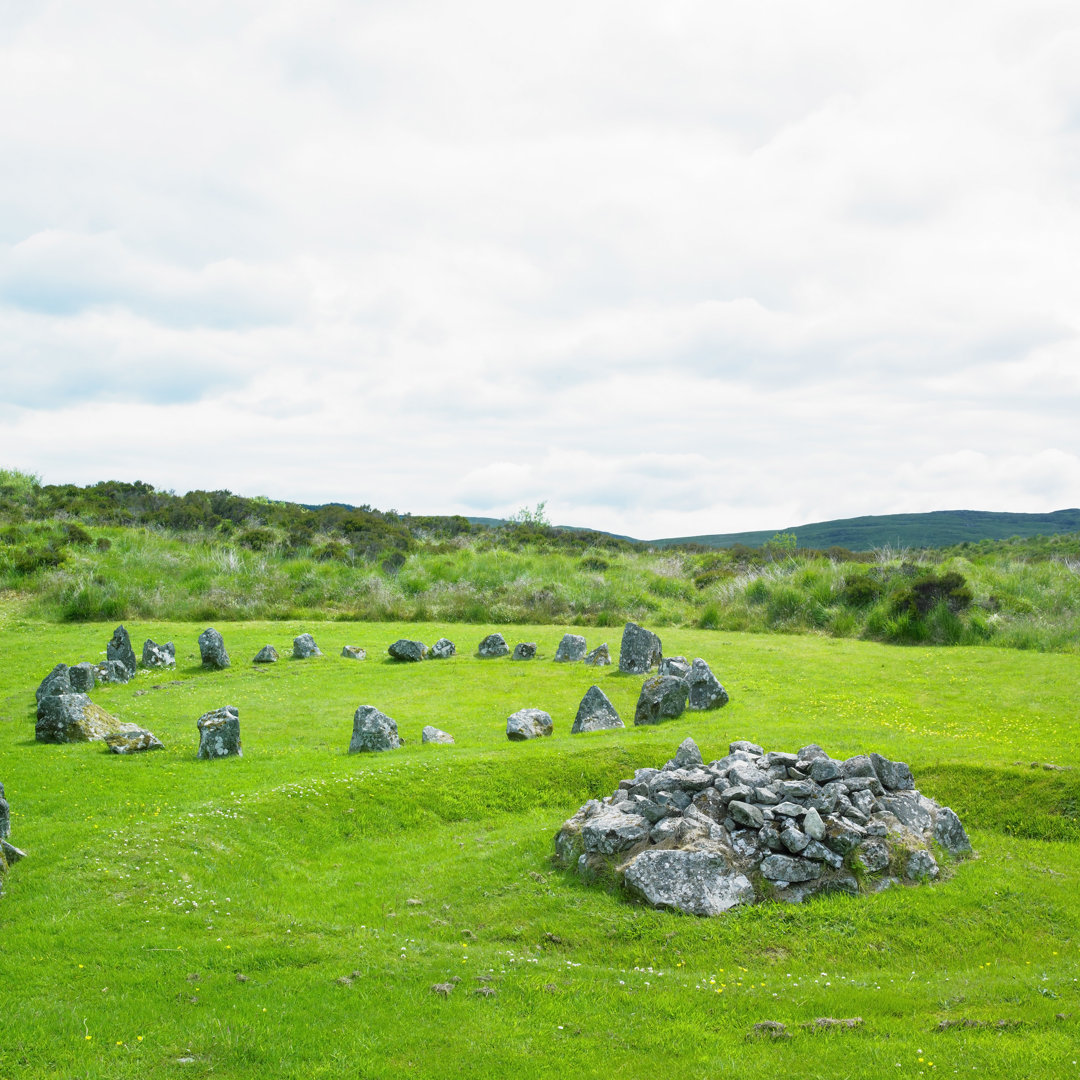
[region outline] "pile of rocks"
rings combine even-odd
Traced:
[[[0,782],[0,894],[3,890],[3,878],[8,868],[16,862],[25,857],[25,853],[10,843],[8,839],[10,832],[10,808],[5,796],[4,786]]]
[[[937,877],[940,871],[931,843],[956,857],[971,852],[970,842],[955,812],[918,793],[909,766],[872,753],[836,761],[814,743],[794,753],[767,752],[751,742],[731,742],[728,756],[705,765],[693,739],[684,740],[674,758],[661,768],[640,768],[609,797],[587,802],[561,829],[555,839],[556,860],[587,877],[615,875],[629,892],[653,905],[697,915],[717,915],[736,905],[773,898],[796,903],[820,891],[872,892],[901,881],[916,882]]]

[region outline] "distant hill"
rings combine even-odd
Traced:
[[[876,515],[791,526],[784,529],[666,538],[649,541],[653,546],[664,547],[693,543],[724,549],[739,544],[759,548],[778,532],[794,533],[799,547],[824,550],[835,546],[857,551],[867,551],[884,546],[920,548],[937,548],[986,539],[1003,539],[1080,532],[1080,510],[1075,508],[1040,514],[955,510],[912,514]]]

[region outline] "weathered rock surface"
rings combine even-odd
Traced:
[[[147,639],[144,643],[142,650],[142,663],[144,668],[167,668],[176,666],[174,642],[167,642],[162,645],[158,645],[151,639]]]
[[[609,649],[607,643],[603,643],[594,649],[586,654],[583,662],[587,665],[592,666],[607,666],[612,663]]]
[[[508,655],[510,651],[502,634],[497,631],[483,638],[478,647],[478,655],[482,658],[496,658]]]
[[[396,749],[403,745],[404,741],[399,737],[396,722],[372,705],[362,705],[355,711],[353,730],[348,753],[367,752],[381,752]]]
[[[8,802],[6,801],[3,784],[0,782],[0,839],[6,839],[10,834],[10,807]]]
[[[400,662],[421,662],[427,654],[427,646],[419,641],[404,639],[399,639],[388,647],[388,652],[391,658]]]
[[[906,784],[907,766],[873,754],[836,762],[814,743],[795,753],[768,752],[750,741],[731,742],[727,756],[705,765],[695,742],[687,738],[663,768],[640,768],[604,800],[591,800],[563,825],[555,839],[556,860],[587,878],[619,879],[628,891],[654,905],[700,915],[718,915],[736,905],[771,899],[798,903],[821,891],[870,892],[902,882],[915,884],[948,875],[930,849],[934,840],[956,856],[971,850],[957,815],[911,788],[885,788],[881,776]],[[823,778],[822,783],[810,778],[813,765]],[[897,804],[904,818],[885,804]]]
[[[728,703],[730,697],[703,659],[695,658],[687,674],[684,678],[689,688],[688,709],[699,711],[719,708]]]
[[[94,673],[96,682],[104,684],[125,684],[133,678],[132,672],[121,662],[117,660],[105,660],[94,666]]]
[[[310,633],[304,633],[294,638],[293,647],[293,656],[297,659],[306,659],[311,657],[323,655],[316,643],[313,637]]]
[[[366,649],[356,646],[346,645],[342,648],[341,657],[356,660],[362,660],[366,659]]]
[[[456,655],[456,646],[449,638],[442,637],[430,648],[428,658],[431,659],[445,659]]]
[[[662,658],[658,666],[658,674],[663,675],[668,675],[685,679],[690,671],[690,663],[684,656],[670,656]]]
[[[68,673],[72,692],[79,693],[88,693],[93,690],[97,682],[94,665],[87,661],[70,666]]]
[[[426,725],[422,730],[422,743],[449,744],[454,744],[455,741],[452,735],[431,725]]]
[[[138,730],[137,725],[122,722],[91,701],[87,695],[78,693],[48,695],[42,698],[37,710],[36,740],[48,743],[61,743],[99,741],[113,733]]]
[[[542,710],[534,708],[525,708],[514,713],[507,719],[506,728],[507,738],[512,741],[522,741],[539,737],[550,736],[553,731],[553,723],[550,715]]]
[[[70,693],[74,692],[70,677],[70,670],[67,664],[59,663],[47,674],[39,685],[35,693],[36,700],[39,704],[44,697]]]
[[[517,661],[526,661],[534,659],[537,651],[537,647],[536,643],[523,643],[516,644],[512,654],[511,659]]]
[[[558,647],[554,658],[554,662],[580,662],[585,658],[587,649],[586,638],[581,635],[568,633],[563,636]]]
[[[620,649],[619,668],[623,673],[645,674],[662,661],[662,645],[659,636],[631,622],[627,622],[624,628]]]
[[[201,658],[203,665],[218,669],[223,669],[230,666],[230,660],[225,647],[222,635],[213,628],[208,628],[199,635],[198,642]]]
[[[635,712],[634,725],[656,724],[666,719],[676,718],[682,714],[686,706],[688,691],[687,683],[677,676],[657,675],[646,680],[642,687]]]
[[[117,754],[128,754],[158,749],[163,749],[163,745],[150,731],[136,727],[131,730],[107,734],[103,739],[111,752]]]
[[[130,637],[124,626],[120,625],[114,630],[112,638],[106,647],[106,660],[115,660],[123,664],[132,678],[135,674],[137,666],[135,654],[131,644]]]
[[[200,742],[197,755],[199,759],[213,759],[231,756],[242,756],[238,711],[236,706],[225,706],[204,714],[198,719],[197,724],[200,735]]]
[[[262,647],[253,659],[253,663],[261,664],[278,662],[279,658],[279,654],[272,644],[267,644]]]
[[[593,685],[583,697],[579,705],[571,731],[572,734],[625,727],[613,704],[598,686]]]

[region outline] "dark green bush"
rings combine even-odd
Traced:
[[[968,608],[974,599],[973,591],[961,573],[950,571],[940,575],[928,573],[898,590],[892,597],[892,607],[895,614],[906,613],[916,618],[924,618],[942,602],[946,604],[949,611],[955,614]]]
[[[269,549],[274,545],[276,538],[273,530],[263,526],[254,526],[244,530],[237,535],[237,542],[251,550],[260,552]]]
[[[845,606],[860,608],[868,606],[876,601],[882,595],[883,587],[881,582],[868,574],[864,573],[845,574],[844,585],[839,598]]]

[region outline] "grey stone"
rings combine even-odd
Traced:
[[[658,665],[658,674],[663,675],[669,675],[685,679],[690,671],[690,664],[684,656],[669,656],[663,658]]]
[[[871,838],[864,841],[856,850],[854,858],[868,873],[876,873],[886,868],[889,864],[890,859],[888,846],[883,840],[876,838]]]
[[[729,744],[729,754],[733,754],[740,752],[751,755],[754,758],[761,758],[764,754],[763,748],[757,744],[744,740],[737,740]],[[757,762],[758,768],[761,762]]]
[[[779,829],[775,823],[767,822],[763,826],[759,834],[759,839],[763,845],[774,851],[781,851],[785,850],[782,843]]]
[[[652,796],[653,800],[667,812],[681,812],[691,805],[692,797],[680,789],[676,789],[671,791],[659,790]]]
[[[25,852],[17,848],[5,839],[0,839],[0,854],[3,858],[0,861],[0,870],[5,860],[9,867],[27,857]]]
[[[689,698],[688,707],[695,711],[704,711],[722,707],[728,703],[729,695],[703,659],[695,658],[688,673],[684,677],[689,689]]]
[[[275,648],[270,643],[263,646],[255,656],[252,662],[257,664],[274,663],[278,661],[279,656]]]
[[[828,758],[819,758],[810,763],[810,778],[820,785],[840,778],[841,774],[840,763]]]
[[[511,658],[513,661],[526,661],[534,659],[537,651],[537,647],[536,643],[527,643],[523,642],[515,645]]]
[[[823,844],[817,840],[811,840],[806,846],[801,853],[803,857],[824,862],[835,870],[843,866],[843,858],[829,849]]]
[[[821,874],[821,868],[820,863],[793,856],[778,854],[771,854],[763,859],[760,868],[762,875],[767,878],[774,881],[800,882],[813,880],[819,878]]]
[[[795,803],[786,800],[773,807],[774,813],[779,816],[796,818],[805,815],[807,812],[805,808]]]
[[[764,823],[764,817],[761,809],[751,804],[736,800],[728,802],[728,811],[737,823],[752,828],[760,828]]]
[[[91,701],[87,695],[73,693],[44,696],[38,706],[35,732],[37,741],[49,743],[65,743],[103,740],[110,733],[137,729],[136,725],[127,724],[119,720]]]
[[[807,767],[810,762],[823,758],[828,758],[828,754],[817,744],[811,743],[799,749],[797,753],[797,761],[801,763],[807,763]],[[799,768],[803,767],[800,763]]]
[[[711,820],[718,823],[722,822],[727,813],[725,804],[715,788],[707,787],[696,794],[692,800],[692,805]]]
[[[662,645],[658,636],[650,631],[646,630],[632,622],[627,622],[624,628],[620,649],[619,670],[625,673],[645,674],[662,661]]]
[[[405,743],[399,736],[396,722],[374,706],[364,705],[358,707],[354,715],[353,730],[348,753],[371,752],[383,752],[399,748]]]
[[[449,744],[454,744],[455,741],[452,735],[431,725],[426,725],[422,730],[422,743]]]
[[[904,874],[910,880],[924,880],[936,878],[940,872],[936,861],[931,852],[922,849],[909,852],[905,867]]]
[[[508,718],[506,724],[506,734],[508,739],[512,741],[523,741],[539,737],[551,736],[553,729],[553,723],[550,715],[542,710],[534,708],[527,708],[516,711]]]
[[[904,825],[921,833],[933,826],[933,817],[929,809],[923,806],[915,792],[908,793],[898,792],[891,796],[883,796],[879,801],[883,810],[890,812]]]
[[[657,821],[650,831],[649,838],[652,843],[659,844],[669,840],[676,841],[678,836],[680,824],[682,820],[681,816],[667,816]]]
[[[131,644],[130,637],[124,626],[120,625],[114,630],[112,638],[106,647],[106,659],[115,660],[123,664],[130,676],[134,676],[137,667],[135,654]]]
[[[825,831],[824,823],[818,811],[814,807],[807,810],[802,822],[802,829],[811,840],[820,841],[824,839]]]
[[[584,664],[591,666],[607,666],[611,664],[610,652],[607,643],[603,643],[585,655]]]
[[[102,684],[125,684],[131,681],[133,674],[124,664],[117,660],[105,660],[94,666],[95,681]]]
[[[782,800],[781,794],[770,784],[756,786],[754,789],[753,801],[758,804],[773,805],[779,804]]]
[[[797,854],[803,851],[810,842],[810,838],[800,830],[788,819],[789,823],[781,830],[780,839],[786,849],[793,854]]]
[[[635,712],[634,725],[656,724],[665,719],[678,718],[685,709],[688,691],[685,681],[677,677],[657,675],[646,680],[642,688]]]
[[[963,827],[956,814],[948,806],[937,809],[933,832],[933,838],[952,854],[959,854],[971,851],[971,843]]]
[[[427,647],[423,642],[405,639],[399,639],[388,647],[388,654],[393,660],[401,662],[421,662],[427,654]]]
[[[624,728],[624,724],[613,705],[601,689],[594,684],[586,693],[580,702],[570,734],[575,734],[592,731]]]
[[[794,766],[798,759],[796,754],[783,752],[771,751],[764,755],[767,766],[771,767],[775,765],[787,767]]]
[[[870,815],[874,813],[877,808],[877,801],[874,795],[869,791],[865,790],[855,793],[851,798],[852,805],[857,809],[869,820]]]
[[[865,831],[855,823],[831,816],[825,822],[825,832],[824,841],[825,845],[838,854],[842,856],[846,855],[860,844],[866,836]]]
[[[480,658],[496,658],[508,655],[510,651],[501,633],[495,632],[483,638],[478,647],[478,654]]]
[[[4,796],[3,785],[0,783],[0,839],[7,838],[10,834],[10,807]]]
[[[142,661],[143,667],[149,669],[156,668],[160,669],[164,668],[175,667],[176,662],[175,655],[175,646],[173,642],[167,642],[162,645],[158,645],[151,639],[147,639],[144,643],[142,649]]]
[[[88,693],[94,689],[96,685],[95,667],[92,663],[85,661],[71,666],[68,671],[72,693]]]
[[[609,808],[588,820],[582,827],[582,835],[585,851],[590,853],[613,854],[630,848],[648,838],[650,831],[650,823],[643,817],[636,814],[625,814],[617,810]]]
[[[667,808],[661,806],[648,797],[637,795],[631,795],[628,800],[629,808],[627,812],[631,812],[640,815],[653,824],[661,820],[667,816]]]
[[[360,661],[366,659],[366,650],[360,646],[345,645],[342,649],[340,657]]]
[[[914,789],[914,779],[910,769],[905,763],[891,761],[876,753],[870,753],[869,758],[879,781],[884,789],[891,791]]]
[[[35,692],[36,701],[40,703],[44,697],[75,692],[71,683],[69,666],[63,663],[59,663],[47,674],[39,685]]]
[[[627,888],[655,907],[673,909],[701,916],[719,915],[739,904],[752,902],[755,898],[753,886],[745,875],[732,868],[728,860],[721,854],[709,851],[679,850],[648,850],[636,855],[626,866],[624,880]]]
[[[204,760],[208,760],[232,756],[242,756],[238,710],[236,706],[225,706],[203,714],[197,721],[200,739],[197,757]]]
[[[674,766],[680,769],[687,769],[697,766],[703,766],[702,756],[696,743],[691,737],[687,737],[680,745],[673,760]]]
[[[779,786],[782,790],[785,797],[791,799],[808,798],[817,794],[817,789],[811,781],[803,780],[789,780],[779,782]]]
[[[869,757],[864,754],[851,757],[840,764],[841,776],[845,778],[872,777],[876,779],[876,773]]]
[[[202,664],[217,669],[223,669],[230,666],[230,660],[225,647],[222,635],[213,628],[208,628],[199,635],[198,642]]]
[[[886,793],[876,776],[847,777],[841,782],[848,793],[867,792],[880,796]]]
[[[304,633],[294,638],[293,647],[293,656],[297,659],[306,659],[315,656],[323,656],[322,652],[318,647],[313,637],[310,633]]]
[[[456,655],[456,646],[452,641],[442,636],[429,650],[428,659],[445,659]]]
[[[554,658],[555,662],[581,662],[585,657],[587,649],[585,636],[568,633],[561,639]]]
[[[140,728],[134,730],[118,732],[105,735],[104,740],[110,752],[117,754],[128,754],[159,749],[163,749],[163,744],[150,731]]]
[[[754,764],[742,762],[737,762],[728,769],[728,779],[733,783],[753,789],[770,785],[770,778]]]

